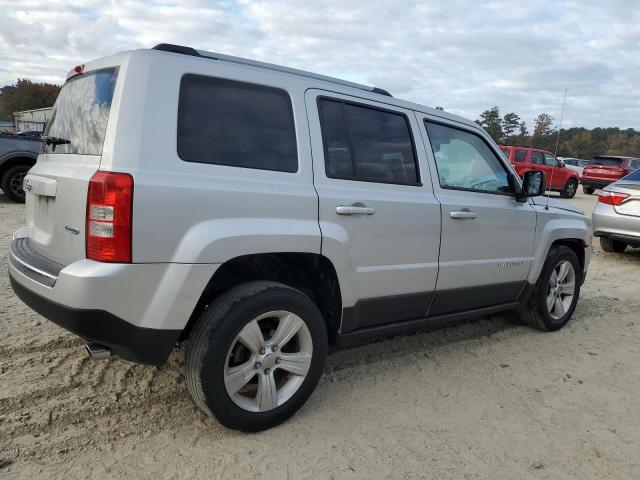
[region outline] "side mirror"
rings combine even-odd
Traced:
[[[558,160],[558,165],[561,169],[562,168],[566,167],[566,163],[562,160]]]
[[[541,171],[529,171],[524,174],[523,181],[523,195],[527,197],[532,197],[544,195],[546,188],[546,180],[545,173]]]

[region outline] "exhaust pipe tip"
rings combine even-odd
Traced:
[[[95,361],[108,359],[110,357],[111,353],[110,349],[103,345],[96,343],[90,342],[85,345],[86,350],[91,359]]]

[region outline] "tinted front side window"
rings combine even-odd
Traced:
[[[640,169],[640,160],[631,160],[629,165],[632,170],[635,170]]]
[[[182,77],[178,115],[177,149],[179,157],[185,161],[289,172],[297,172],[297,149],[291,100],[285,91],[270,87],[192,74],[187,74]]]
[[[335,178],[401,184],[417,184],[418,178],[413,144],[406,116],[401,114],[334,100],[319,99],[319,109],[325,155],[327,177]]]
[[[549,166],[557,166],[557,162],[554,156],[553,155],[544,153],[544,160],[546,165]]]
[[[435,123],[425,122],[436,163],[440,185],[444,188],[479,191],[484,192],[510,192],[507,171],[496,155],[480,137],[469,132]]]

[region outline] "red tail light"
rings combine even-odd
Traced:
[[[68,80],[78,75],[81,75],[84,71],[85,65],[83,64],[75,67],[70,70],[67,75],[66,80]]]
[[[132,222],[133,190],[134,182],[131,174],[97,171],[90,181],[87,199],[86,222],[86,255],[88,259],[105,262],[130,263],[132,258]]]
[[[626,199],[631,195],[628,194],[615,192],[604,190],[598,195],[598,201],[602,203],[616,206],[619,205]]]

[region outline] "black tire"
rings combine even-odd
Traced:
[[[583,185],[583,192],[586,194],[590,195],[594,193],[596,188]]]
[[[25,193],[22,187],[22,180],[31,167],[28,165],[16,165],[7,170],[0,181],[0,187],[7,197],[14,202],[23,203],[25,202]]]
[[[574,179],[570,179],[566,184],[560,193],[561,193],[561,197],[566,199],[570,199],[574,197],[577,191],[578,186],[578,182]]]
[[[582,272],[578,258],[575,252],[568,247],[560,245],[552,247],[548,253],[546,261],[539,278],[535,286],[534,291],[526,305],[517,312],[521,322],[532,327],[545,331],[555,331],[565,326],[572,316],[579,298],[581,280]],[[546,304],[547,290],[552,273],[558,264],[564,260],[568,260],[572,265],[575,271],[575,290],[573,300],[565,315],[558,319],[554,319],[549,312]]]
[[[600,237],[600,244],[603,251],[611,253],[621,253],[625,251],[627,244],[621,241],[615,240],[608,238],[604,237]]]
[[[185,365],[187,386],[196,404],[206,413],[214,416],[226,427],[247,432],[261,431],[278,425],[293,415],[307,400],[315,388],[323,372],[328,346],[326,324],[315,303],[307,296],[298,290],[279,283],[263,281],[254,281],[237,286],[219,296],[200,316],[188,342]],[[309,329],[313,345],[313,352],[309,370],[303,382],[289,400],[274,409],[262,412],[253,412],[242,408],[233,401],[227,392],[224,381],[224,370],[227,360],[227,353],[243,327],[261,314],[276,310],[286,310],[299,316]]]

